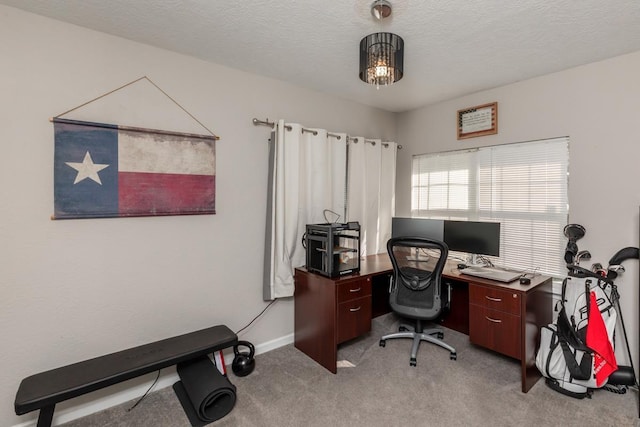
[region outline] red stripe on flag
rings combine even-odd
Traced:
[[[121,216],[189,214],[215,213],[215,175],[190,175],[120,172],[118,177],[119,211]]]

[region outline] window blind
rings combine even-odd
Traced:
[[[563,259],[565,243],[563,229],[568,219],[568,136],[552,139],[479,148],[468,150],[414,156],[412,163],[412,216],[440,219],[486,221],[497,221],[501,223],[500,258],[492,258],[494,263],[505,267],[529,270],[561,277],[566,268]]]

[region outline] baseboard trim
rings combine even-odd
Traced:
[[[294,341],[294,335],[292,332],[291,334],[266,342],[256,346],[256,354],[262,354],[289,344],[292,344]]]
[[[124,391],[111,394],[107,396],[96,399],[90,402],[55,411],[52,425],[54,426],[66,423],[121,404],[141,397],[146,392],[150,385],[150,382],[132,387]],[[255,346],[255,350],[256,355],[262,354],[295,342],[293,333]],[[153,390],[156,391],[173,385],[179,378],[174,368],[162,374],[159,379]],[[231,372],[231,364],[233,360],[233,350],[224,351],[225,363],[227,367],[227,372]],[[16,424],[12,427],[34,427],[37,423],[37,413],[34,411],[36,419]]]

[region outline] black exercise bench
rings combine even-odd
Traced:
[[[15,411],[18,416],[40,409],[37,427],[51,426],[55,405],[60,402],[130,379],[233,346],[238,343],[237,335],[224,325],[219,325],[213,327],[155,342],[36,374],[22,380],[15,398]]]

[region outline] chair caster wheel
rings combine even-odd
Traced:
[[[442,332],[438,332],[437,334],[437,338],[439,339],[443,339],[444,337],[444,333]]]
[[[450,353],[450,360],[457,360],[457,353]]]
[[[410,366],[415,367],[417,366],[417,362],[415,358],[411,358],[410,361]]]
[[[379,346],[381,347],[385,347],[386,345],[386,341],[384,340],[380,340],[379,342]]]

